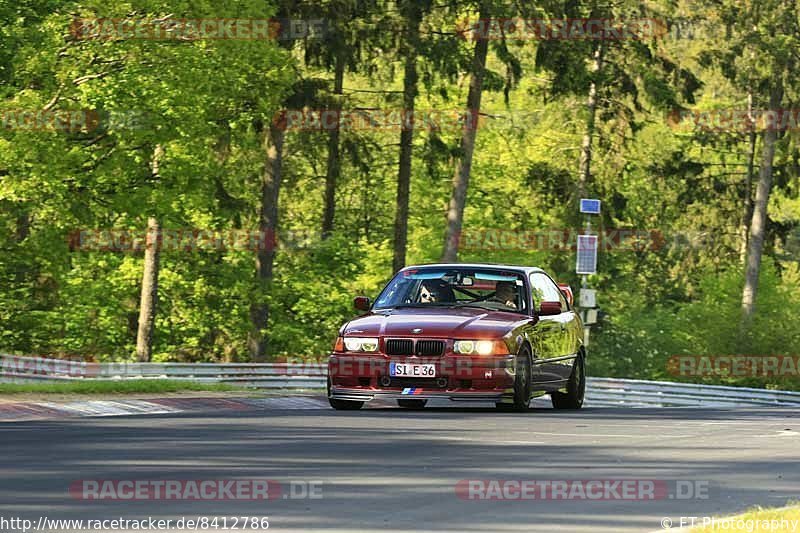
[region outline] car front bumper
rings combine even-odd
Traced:
[[[508,355],[479,357],[456,355],[428,358],[387,356],[382,354],[366,355],[334,354],[329,358],[329,398],[356,401],[369,401],[377,399],[446,399],[456,401],[499,401],[513,393],[514,375],[514,356]],[[390,363],[434,364],[436,371],[435,378],[406,378],[390,376]]]
[[[335,399],[366,402],[378,399],[391,400],[423,400],[442,399],[454,401],[474,402],[484,402],[489,401],[500,402],[511,394],[509,390],[497,391],[488,391],[472,390],[468,391],[458,390],[443,390],[427,389],[416,387],[410,387],[402,389],[384,389],[350,388],[332,387],[329,393],[330,398]]]

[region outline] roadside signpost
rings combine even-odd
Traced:
[[[594,308],[595,309],[586,309],[584,316],[584,325],[589,326],[597,323],[598,313],[598,309]]]
[[[601,213],[601,201],[597,199],[581,198],[580,203],[580,212],[585,215],[585,229],[583,235],[577,235],[576,273],[582,276],[581,289],[579,295],[579,304],[584,325],[584,345],[588,347],[589,341],[590,325],[596,324],[598,312],[596,308],[596,290],[588,288],[587,275],[597,274],[598,235],[592,234],[591,217]]]
[[[592,289],[582,288],[579,295],[579,306],[583,309],[592,308],[596,306],[596,290]]]

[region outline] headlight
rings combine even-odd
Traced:
[[[360,351],[367,352],[375,352],[378,348],[378,338],[346,337],[345,337],[343,341],[348,352],[356,352]]]
[[[486,340],[476,342],[475,351],[480,355],[488,355],[492,353],[494,349],[494,342]]]
[[[475,344],[474,341],[455,341],[454,346],[454,352],[464,354],[468,354],[473,353]]]
[[[481,340],[476,341],[470,340],[459,340],[454,342],[454,352],[461,354],[476,354],[485,356],[486,355],[508,353],[505,343],[501,341]]]

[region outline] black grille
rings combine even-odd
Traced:
[[[429,356],[440,356],[444,353],[445,347],[445,340],[413,339],[387,339],[385,345],[385,351],[387,355],[406,355]]]
[[[413,355],[413,341],[410,339],[390,339],[386,341],[386,346],[385,350],[388,355]]]
[[[440,340],[418,340],[416,344],[415,354],[422,356],[439,356],[443,354],[445,346],[445,342]]]

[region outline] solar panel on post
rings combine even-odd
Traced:
[[[599,214],[601,209],[601,201],[598,199],[589,199],[582,198],[580,201],[580,212],[588,214]]]
[[[598,237],[595,235],[577,235],[577,247],[576,274],[596,274],[597,260]]]

